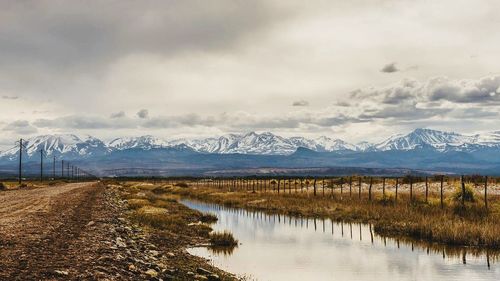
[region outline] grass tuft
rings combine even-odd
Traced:
[[[224,232],[216,232],[210,233],[209,238],[211,245],[215,247],[233,247],[238,245],[238,242],[231,233],[227,231],[222,231]]]
[[[211,213],[203,213],[201,217],[200,216],[200,221],[204,223],[213,223],[217,222],[218,219],[217,216]]]
[[[189,186],[187,183],[183,182],[178,182],[180,183],[175,183],[175,186],[184,188],[188,188]]]

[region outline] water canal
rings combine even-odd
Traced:
[[[500,280],[500,265],[497,261],[499,256],[488,252],[462,248],[452,248],[436,245],[432,246],[411,241],[381,237],[375,233],[370,225],[335,222],[328,220],[273,215],[239,209],[228,208],[218,205],[182,199],[182,203],[193,209],[218,215],[218,222],[212,226],[217,231],[229,230],[241,244],[232,251],[216,251],[203,247],[188,249],[191,254],[210,259],[213,265],[251,280],[438,280]]]

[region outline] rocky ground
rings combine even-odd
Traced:
[[[30,189],[9,190],[0,192],[0,280],[209,280],[232,279],[232,277],[208,265],[205,260],[190,256],[183,247],[171,247],[176,241],[170,241],[157,233],[146,232],[129,221],[126,215],[126,200],[122,200],[116,189],[106,187],[103,183],[75,183]]]

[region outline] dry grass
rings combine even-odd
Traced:
[[[128,207],[127,215],[135,226],[140,226],[148,235],[148,240],[156,246],[158,250],[164,253],[173,254],[176,258],[169,258],[165,261],[168,268],[175,268],[174,280],[192,280],[191,272],[195,272],[197,268],[203,267],[219,275],[221,280],[236,280],[235,277],[208,264],[206,260],[189,254],[186,250],[189,247],[204,245],[209,245],[209,233],[213,230],[202,220],[213,220],[214,216],[208,216],[198,211],[190,209],[176,201],[180,196],[164,193],[172,187],[167,184],[153,184],[146,182],[127,182],[107,181],[106,186],[118,192],[122,199],[126,199]]]
[[[479,200],[469,202],[463,207],[450,196],[446,199],[444,209],[440,205],[440,199],[432,193],[427,203],[421,194],[414,196],[414,200],[411,204],[407,193],[398,194],[398,204],[394,200],[394,193],[387,192],[385,198],[380,194],[373,194],[373,201],[368,201],[366,192],[362,194],[362,200],[358,200],[357,195],[350,198],[345,194],[341,198],[337,193],[333,197],[329,194],[313,196],[309,193],[286,194],[268,193],[254,193],[242,190],[229,192],[218,189],[205,187],[191,188],[172,188],[172,192],[179,195],[219,204],[231,207],[244,208],[282,214],[330,218],[339,221],[361,222],[373,224],[377,233],[388,236],[404,236],[427,241],[444,243],[450,245],[462,245],[495,248],[500,248],[500,201],[497,196],[490,196],[489,211],[485,211],[484,204]]]
[[[210,242],[213,247],[234,247],[238,245],[238,240],[236,240],[230,232],[225,231],[223,232],[214,232],[210,233],[209,238]]]
[[[162,231],[166,231],[180,235],[209,237],[208,236],[212,229],[201,222],[212,221],[217,218],[188,208],[181,204],[177,203],[176,197],[165,193],[171,187],[164,185],[156,185],[140,183],[117,184],[121,189],[124,196],[127,200],[130,211],[130,218],[135,222],[143,226],[152,228]]]
[[[209,213],[203,213],[201,217],[200,216],[200,221],[204,223],[213,223],[217,222],[218,219],[216,215]]]

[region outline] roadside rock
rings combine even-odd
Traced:
[[[62,276],[68,276],[69,274],[69,272],[68,271],[60,270],[56,270],[54,271],[57,275]]]
[[[207,280],[209,279],[205,276],[201,275],[195,275],[194,278],[195,280],[204,281],[202,280]]]
[[[205,275],[210,275],[213,273],[203,268],[198,268],[197,271],[198,274]]]
[[[211,274],[207,277],[209,281],[219,281],[221,280],[219,276],[216,274]]]
[[[147,275],[151,277],[156,277],[158,276],[158,272],[156,270],[152,269],[148,269],[145,273]]]

